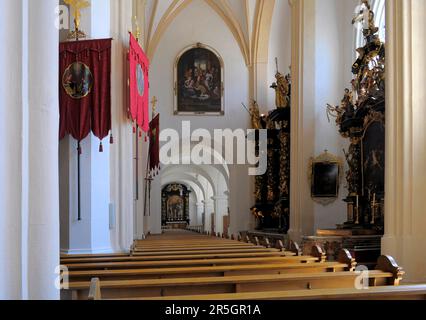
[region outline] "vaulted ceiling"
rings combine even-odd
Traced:
[[[233,35],[238,44],[247,65],[251,65],[256,62],[267,60],[269,44],[269,37],[274,8],[275,4],[275,0],[135,0],[135,9],[139,14],[139,20],[144,26],[144,46],[150,58],[152,58],[164,33],[181,11],[193,2],[198,1],[203,1],[220,16]]]

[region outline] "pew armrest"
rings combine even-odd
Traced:
[[[91,281],[90,289],[89,291],[88,300],[101,300],[101,293],[100,282],[99,278],[93,278]]]
[[[390,256],[383,255],[379,257],[376,269],[385,272],[389,272],[393,274],[393,276],[391,279],[392,283],[389,284],[391,285],[398,286],[402,280],[405,273],[405,272],[402,267],[398,266],[398,265],[394,259],[394,258]]]
[[[326,260],[326,255],[323,250],[319,245],[314,245],[311,250],[311,256],[318,258],[318,262],[325,262]]]
[[[341,249],[338,255],[338,262],[344,264],[346,264],[348,267],[348,271],[355,271],[357,264],[355,260],[352,256],[348,249]]]
[[[301,251],[300,247],[297,242],[295,242],[291,240],[289,246],[289,251],[295,253],[296,256],[302,256],[302,249]]]

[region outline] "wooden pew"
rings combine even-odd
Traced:
[[[403,285],[401,286],[383,286],[371,287],[367,289],[361,290],[349,288],[302,290],[280,291],[240,293],[202,295],[183,296],[179,296],[179,301],[196,300],[230,301],[269,300],[358,300],[426,300],[426,285]],[[137,298],[129,300],[176,300],[176,297],[152,297],[150,298]]]
[[[165,251],[135,252],[132,254],[125,255],[107,256],[95,256],[71,257],[61,258],[62,261],[70,263],[92,262],[111,261],[127,261],[142,260],[146,257],[164,256],[181,255],[195,255],[193,256],[202,255],[224,254],[241,253],[260,253],[277,252],[277,250],[273,250],[262,248],[250,247],[252,248],[234,249],[213,249],[203,250],[195,249],[191,250],[191,249],[172,251]],[[288,253],[289,255],[292,253]]]
[[[101,259],[97,258],[91,259],[67,259],[60,262],[69,269],[74,271],[79,270],[119,269],[150,268],[187,267],[208,266],[227,265],[250,264],[279,264],[312,263],[325,262],[325,255],[319,248],[313,247],[311,256],[291,256],[281,255],[277,256],[233,257],[229,258],[223,257],[211,259],[205,258],[201,255],[197,256],[197,259],[180,259],[183,255],[174,260],[160,259],[141,259],[141,257],[129,257],[124,261],[111,261],[111,259]],[[346,250],[339,261],[344,261],[344,263],[349,263],[348,259],[353,260],[350,255]],[[169,256],[161,256],[164,257],[171,257]]]
[[[273,264],[308,263],[318,263],[317,258],[313,257],[264,257],[260,259],[257,257],[255,258],[240,258],[206,259],[169,260],[151,261],[138,261],[116,262],[97,262],[75,263],[71,263],[65,264],[69,270],[96,270],[103,269],[146,268],[161,268],[185,266],[208,266],[231,265],[262,264],[268,264],[275,263]]]
[[[261,274],[283,274],[306,273],[338,272],[343,271],[353,271],[353,262],[336,262],[314,263],[302,264],[298,263],[280,264],[276,263],[272,264],[258,264],[236,265],[212,266],[190,267],[160,268],[130,269],[98,270],[84,270],[70,271],[66,274],[71,282],[82,281],[88,281],[93,277],[99,277],[102,281],[107,280],[164,279],[169,278],[213,277],[228,276],[252,275]]]
[[[158,255],[151,256],[151,255],[121,257],[101,258],[83,258],[62,260],[68,265],[73,264],[91,263],[126,262],[130,262],[145,261],[143,262],[153,261],[194,260],[198,260],[202,259],[211,260],[247,258],[260,258],[264,259],[271,258],[294,258],[293,261],[297,260],[307,262],[312,262],[317,260],[316,258],[308,256],[296,257],[287,256],[286,252],[238,252],[236,253],[225,253],[191,254]]]
[[[183,295],[254,292],[259,292],[284,290],[351,288],[360,276],[359,272],[347,271],[349,272],[317,273],[265,274],[235,276],[180,278],[134,280],[102,281],[102,295],[106,298],[151,297],[172,296],[179,296]],[[378,262],[379,270],[369,271],[367,275],[370,286],[383,286],[387,285],[394,286],[399,285],[403,272],[391,257],[381,256]],[[70,282],[69,287],[74,299],[85,299],[91,283],[86,282]]]

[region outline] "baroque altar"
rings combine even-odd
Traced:
[[[277,71],[276,78],[277,82],[272,84],[271,88],[276,91],[276,109],[270,112],[266,115],[260,115],[258,104],[254,101],[250,111],[252,118],[252,125],[254,129],[262,129],[267,130],[267,150],[261,150],[258,138],[256,142],[256,151],[259,156],[259,152],[267,152],[267,170],[265,174],[260,176],[255,176],[255,205],[250,209],[256,220],[256,231],[269,232],[280,234],[286,234],[289,228],[289,205],[290,183],[290,104],[291,82],[290,75],[285,76]]]
[[[315,236],[304,238],[304,247],[308,250],[311,245],[318,244],[323,246],[328,253],[329,257],[333,258],[342,247],[349,249],[357,261],[370,267],[374,267],[375,262],[381,253],[381,238],[384,232],[384,204],[385,190],[384,183],[385,161],[385,44],[380,40],[377,27],[374,22],[374,14],[368,1],[364,0],[358,17],[354,19],[353,24],[360,21],[364,24],[363,33],[365,43],[363,47],[357,49],[358,57],[352,68],[354,77],[351,83],[351,89],[345,89],[344,96],[339,106],[327,105],[327,114],[329,118],[334,117],[342,137],[349,139],[350,143],[349,149],[344,151],[348,167],[346,175],[348,194],[345,200],[347,207],[347,220],[344,224],[338,225],[336,229],[318,230]]]
[[[380,39],[378,33],[379,29],[374,25],[374,14],[371,10],[369,2],[365,1],[361,10],[368,10],[368,14],[360,13],[362,17],[368,16],[363,32],[365,43],[363,47],[357,49],[358,57],[352,68],[353,77],[351,89],[345,89],[345,93],[340,105],[335,107],[328,105],[327,110],[329,116],[333,116],[339,129],[339,133],[350,141],[349,149],[344,152],[349,169],[346,174],[348,195],[345,201],[347,205],[347,222],[337,228],[349,230],[354,234],[364,231],[373,234],[383,234],[384,228],[384,199],[385,193],[384,183],[385,161],[385,45]]]
[[[164,187],[162,191],[162,226],[167,228],[176,229],[185,229],[190,224],[189,213],[189,196],[191,191],[184,185],[173,183],[175,184],[170,184]]]

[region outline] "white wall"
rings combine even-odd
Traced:
[[[110,199],[110,151],[109,136],[103,140],[103,152],[99,153],[99,139],[91,134],[81,142],[82,154],[80,158],[81,212],[81,221],[77,220],[78,210],[78,197],[77,142],[69,135],[60,142],[60,152],[59,156],[60,178],[61,238],[61,251],[69,253],[91,252],[95,253],[112,251],[109,213]],[[88,35],[88,39],[100,39],[110,37],[110,19],[110,1],[92,0],[90,10],[85,10],[82,16],[82,30]],[[67,33],[61,33],[62,41],[66,41]],[[113,144],[112,148],[118,146]]]
[[[343,147],[347,150],[348,140],[341,137],[333,119],[328,123],[326,112],[326,104],[339,105],[345,88],[349,88],[352,77],[351,69],[353,62],[354,29],[351,23],[355,7],[359,4],[357,0],[317,0],[315,15],[315,49],[314,53],[315,67],[315,157],[327,149],[330,153],[340,156],[344,161]],[[342,178],[339,199],[327,207],[316,203],[314,207],[314,230],[324,228],[334,228],[336,224],[346,222],[346,206],[342,199],[347,197],[346,180]]]

